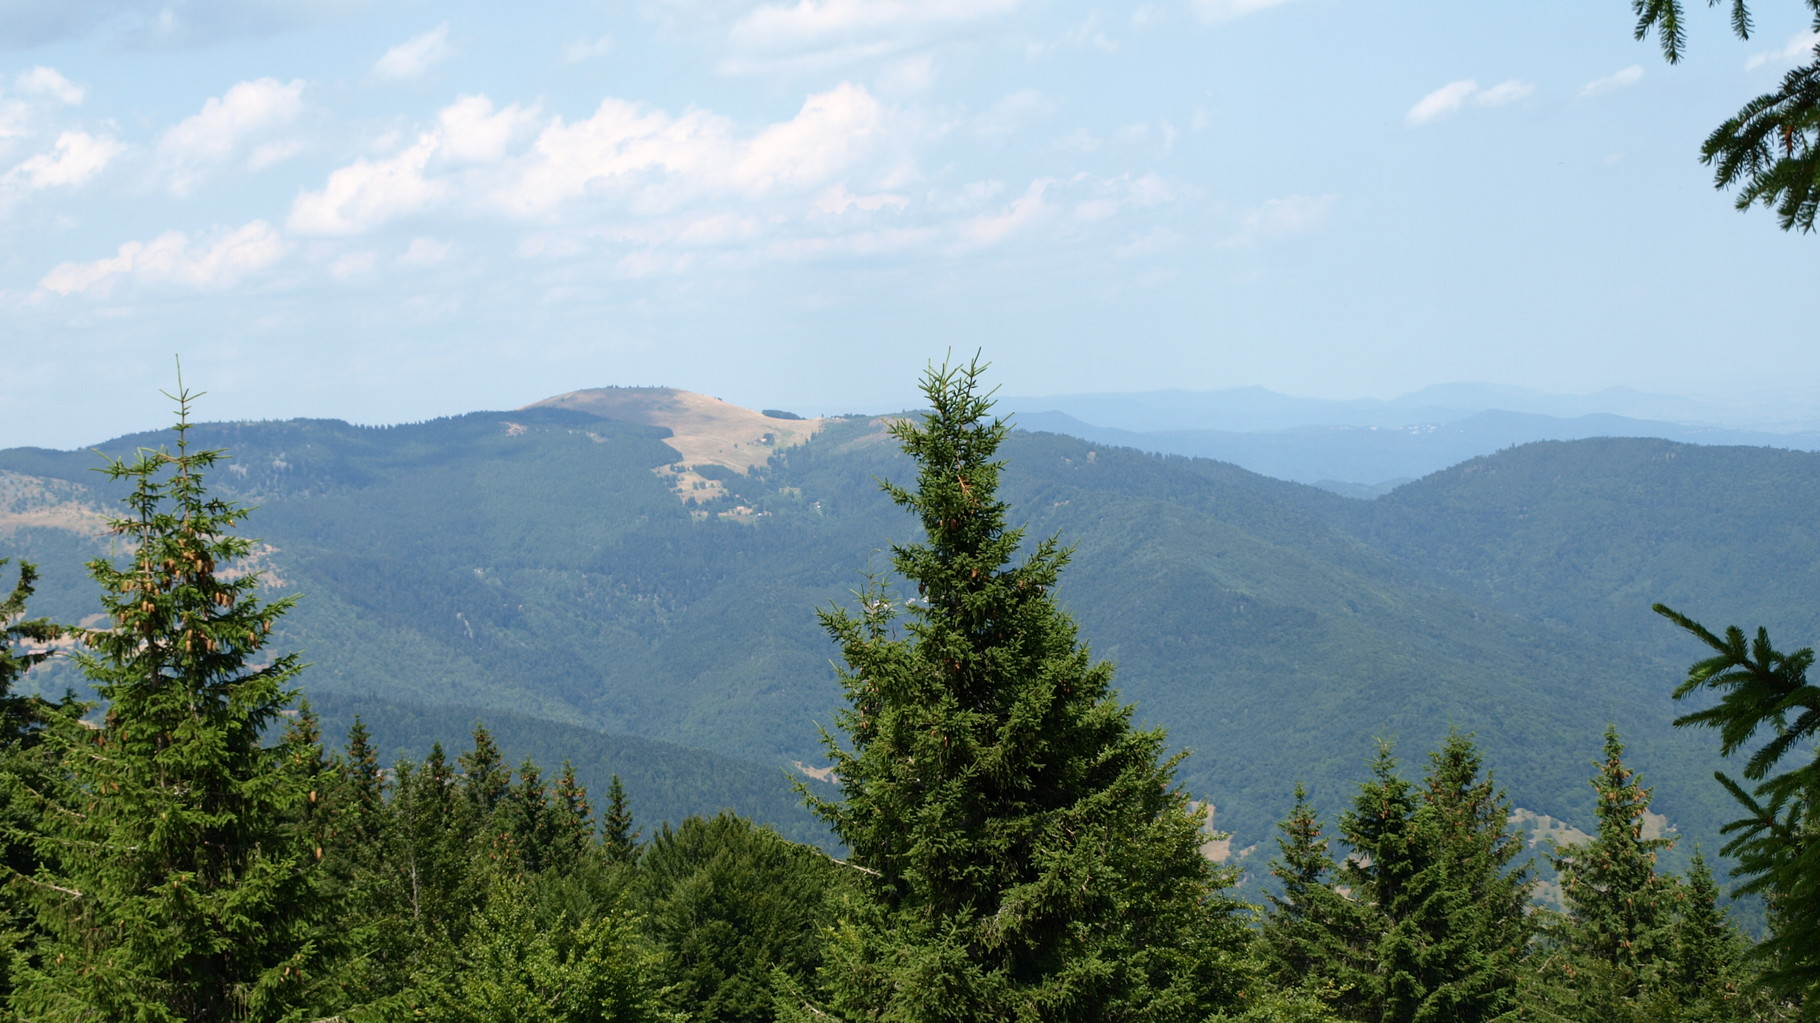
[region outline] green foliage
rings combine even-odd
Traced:
[[[1777,210],[1782,229],[1811,232],[1820,206],[1820,45],[1815,45],[1815,61],[1788,71],[1775,91],[1754,98],[1712,132],[1702,146],[1701,161],[1714,168],[1717,188],[1738,187],[1736,206],[1743,211],[1757,203]],[[1684,0],[1631,0],[1637,16],[1635,38],[1644,39],[1653,31],[1658,36],[1666,61],[1678,63],[1686,49]],[[1753,26],[1748,0],[1729,0],[1731,29],[1741,39],[1749,39]],[[1803,0],[1813,15],[1813,30],[1820,33],[1820,0]],[[1709,5],[1718,6],[1723,0],[1709,0]]]
[[[640,816],[655,820],[680,820],[691,815],[710,815],[725,807],[772,827],[794,841],[830,844],[827,828],[802,805],[783,770],[715,752],[501,711],[485,712],[485,726],[505,761],[532,757],[540,763],[571,763],[577,785],[610,795],[612,777],[618,776],[628,805],[637,805]],[[404,756],[420,761],[432,745],[470,736],[479,713],[474,707],[452,705],[436,706],[351,697],[312,688],[312,703],[321,710],[329,732],[348,729],[355,718],[361,718],[378,759],[388,762]]]
[[[1714,650],[1716,655],[1694,663],[1673,695],[1679,701],[1702,691],[1720,693],[1718,703],[1678,718],[1676,725],[1715,728],[1720,731],[1722,755],[1730,756],[1749,747],[1765,731],[1768,738],[1750,754],[1743,772],[1745,784],[1720,771],[1715,776],[1746,813],[1722,830],[1733,836],[1722,852],[1736,857],[1735,875],[1745,879],[1738,891],[1763,893],[1770,907],[1771,934],[1755,951],[1764,968],[1763,979],[1771,988],[1820,1012],[1820,755],[1814,741],[1820,734],[1820,690],[1805,678],[1815,656],[1810,647],[1787,654],[1775,650],[1763,628],[1748,644],[1741,629],[1731,626],[1722,638],[1664,605],[1655,609]],[[1793,754],[1794,764],[1783,769],[1782,761]]]
[[[1335,888],[1336,867],[1318,817],[1299,783],[1295,790],[1295,805],[1280,826],[1279,857],[1272,863],[1271,873],[1282,889],[1267,895],[1257,946],[1262,975],[1278,992],[1294,993],[1299,1000],[1327,1011],[1336,1005],[1356,1004],[1356,993],[1347,985],[1368,968],[1361,959],[1369,918],[1362,908]],[[1287,1006],[1272,1010],[1280,1015],[1289,1011]]]
[[[27,601],[33,592],[37,576],[36,565],[23,561],[18,567],[15,582],[9,593],[0,602],[0,741],[11,742],[21,739],[41,722],[38,702],[14,692],[14,687],[26,672],[49,657],[48,645],[63,635],[65,629],[43,618],[25,619]],[[0,557],[0,570],[6,566],[10,559]],[[15,645],[30,642],[34,649],[25,649]]]
[[[50,796],[38,850],[44,861],[29,879],[46,933],[38,958],[19,977],[12,1004],[27,1017],[45,1019],[225,1020],[294,1018],[332,998],[324,977],[326,905],[318,889],[318,858],[306,816],[321,752],[297,732],[266,746],[266,733],[293,700],[297,656],[265,654],[266,637],[291,601],[260,602],[255,576],[233,571],[252,543],[232,533],[247,509],[207,496],[202,476],[221,453],[189,449],[189,393],[178,392],[177,453],[144,449],[133,462],[111,461],[108,476],[130,482],[129,514],[111,523],[131,558],[123,568],[105,557],[89,564],[111,625],[82,633],[81,665],[108,704],[104,723],[93,729],[67,715],[53,736],[68,778]]]
[[[673,830],[666,825],[639,859],[637,888],[650,933],[665,953],[665,973],[671,984],[669,1003],[700,1023],[759,1023],[773,1019],[779,976],[792,983],[808,982],[821,958],[821,931],[830,912],[829,896],[838,867],[821,852],[789,842],[730,813],[707,819],[692,817]]]
[[[496,882],[485,908],[444,978],[428,987],[418,1018],[441,1023],[652,1023],[683,1019],[660,1009],[659,955],[639,938],[633,918],[622,910],[583,916],[570,913],[542,914],[524,883]]]
[[[595,825],[593,811],[585,789],[577,780],[573,765],[565,759],[555,787],[550,812],[550,841],[544,860],[548,869],[559,871],[571,869],[584,859],[594,838]]]
[[[638,839],[640,833],[634,826],[634,820],[625,791],[618,775],[613,774],[608,791],[608,810],[602,822],[602,841],[607,858],[614,862],[631,865],[637,861],[639,853]]]
[[[1590,843],[1568,849],[1554,857],[1567,910],[1576,921],[1568,944],[1576,953],[1608,963],[1629,977],[1632,994],[1652,982],[1653,962],[1665,953],[1669,915],[1667,882],[1656,874],[1657,852],[1672,847],[1673,839],[1643,836],[1652,795],[1623,764],[1624,747],[1614,726],[1607,729],[1600,773],[1591,781],[1598,798],[1596,836]]]
[[[41,742],[41,732],[59,710],[38,699],[13,692],[23,674],[49,657],[48,644],[61,636],[65,630],[43,618],[26,619],[26,605],[36,581],[36,566],[21,562],[12,590],[0,601],[0,882],[16,894],[25,885],[19,880],[37,872],[41,864],[32,837],[39,829],[38,805],[60,773]],[[15,894],[0,903],[0,1003],[11,995],[15,968],[27,960],[40,937],[40,930],[27,905]],[[0,569],[8,563],[0,559]]]
[[[1135,730],[1111,691],[1111,665],[1094,663],[1050,593],[1068,556],[1054,539],[1041,540],[1016,564],[1022,532],[1007,526],[994,454],[1009,430],[980,392],[978,363],[929,373],[923,384],[932,412],[891,429],[918,466],[916,490],[884,483],[887,494],[919,517],[927,542],[893,546],[893,564],[915,595],[869,585],[857,613],[824,611],[822,622],[842,649],[848,706],[837,719],[852,748],[826,738],[844,798],[811,801],[851,849],[857,889],[829,949],[825,994],[830,1010],[842,1018],[892,1020],[1094,1020],[1196,1018],[1219,997],[1218,951],[1235,937],[1218,876],[1200,855],[1199,817],[1171,781],[1175,760],[1161,761],[1163,733]],[[902,608],[910,613],[902,634],[894,627]]]
[[[1528,446],[1437,475],[1375,502],[1350,501],[1213,462],[1154,457],[1047,434],[1012,433],[1004,442],[1003,498],[1028,516],[1030,537],[1061,533],[1079,547],[1055,596],[1118,669],[1118,687],[1144,724],[1168,723],[1173,742],[1198,751],[1176,774],[1190,793],[1218,794],[1220,825],[1251,846],[1289,809],[1285,777],[1301,777],[1322,806],[1350,799],[1354,749],[1392,733],[1414,749],[1438,746],[1450,724],[1475,730],[1520,806],[1590,826],[1592,803],[1578,764],[1607,719],[1623,724],[1640,767],[1661,785],[1660,809],[1712,849],[1728,801],[1705,781],[1711,750],[1669,727],[1670,709],[1633,699],[1661,671],[1647,601],[1699,594],[1725,613],[1799,631],[1820,601],[1820,556],[1804,513],[1820,496],[1815,455],[1621,440]],[[901,515],[870,480],[913,472],[875,419],[834,422],[760,472],[731,481],[754,521],[693,520],[650,470],[678,459],[654,430],[580,415],[525,410],[376,430],[320,421],[201,425],[193,436],[235,445],[237,470],[210,483],[258,505],[274,586],[310,596],[281,622],[279,642],[309,652],[309,694],[334,740],[361,714],[386,765],[441,740],[452,754],[484,718],[509,765],[529,755],[550,769],[567,757],[594,794],[618,772],[642,819],[674,821],[730,806],[798,841],[826,841],[827,830],[792,798],[780,764],[820,757],[811,721],[829,721],[841,700],[815,620],[792,610],[847,599],[860,552],[885,549]],[[41,564],[36,610],[69,621],[94,612],[65,568],[82,548],[70,533],[24,528],[0,538],[0,551]],[[81,453],[5,451],[0,467],[59,480],[75,496],[100,494]],[[44,672],[30,676],[39,693],[81,682]]]
[[[1644,1019],[1678,999],[1670,988],[1674,959],[1676,889],[1672,878],[1657,874],[1657,854],[1673,845],[1672,839],[1644,837],[1651,793],[1623,763],[1624,747],[1614,726],[1607,728],[1602,759],[1591,784],[1597,796],[1597,833],[1589,842],[1557,850],[1551,857],[1560,881],[1565,912],[1543,944],[1544,953],[1538,956],[1540,984],[1533,997],[1558,1012],[1610,1019]]]
[[[1346,992],[1346,1015],[1369,1023],[1490,1020],[1516,1007],[1518,966],[1533,927],[1526,911],[1529,886],[1525,867],[1508,868],[1522,846],[1508,831],[1508,804],[1482,767],[1480,755],[1469,739],[1454,732],[1430,758],[1430,770],[1421,788],[1399,778],[1389,747],[1383,745],[1341,828],[1353,852],[1339,870],[1339,880],[1363,910],[1365,947],[1355,950],[1353,963],[1338,963],[1337,989]]]

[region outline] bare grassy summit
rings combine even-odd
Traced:
[[[742,474],[767,462],[773,452],[805,442],[823,427],[825,419],[780,419],[697,393],[672,388],[650,387],[614,387],[578,390],[536,402],[526,408],[549,407],[575,410],[610,419],[668,428],[673,435],[665,442],[680,455],[676,462],[653,470],[669,478],[679,498],[706,500],[726,495],[720,472],[702,467],[715,466]]]

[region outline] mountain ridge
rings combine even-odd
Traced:
[[[1264,839],[1299,775],[1328,811],[1343,805],[1376,739],[1395,736],[1412,759],[1453,726],[1478,731],[1490,762],[1526,809],[1576,823],[1588,819],[1587,768],[1606,720],[1619,723],[1683,834],[1711,837],[1725,804],[1710,782],[1710,744],[1672,729],[1667,690],[1692,656],[1610,616],[1629,605],[1632,568],[1647,567],[1664,593],[1713,591],[1722,599],[1683,609],[1710,621],[1747,620],[1769,600],[1815,607],[1820,582],[1801,576],[1764,595],[1703,586],[1728,557],[1772,558],[1752,534],[1728,530],[1727,507],[1709,502],[1683,508],[1686,536],[1710,535],[1716,553],[1683,566],[1613,536],[1601,571],[1586,574],[1554,553],[1594,549],[1587,533],[1650,518],[1622,512],[1638,470],[1668,442],[1564,442],[1497,453],[1382,503],[1357,501],[1212,461],[1110,448],[1063,435],[1017,431],[1005,445],[1004,495],[1032,537],[1059,534],[1077,550],[1057,592],[1143,722],[1168,726],[1173,746],[1195,748],[1180,777],[1248,847]],[[811,436],[721,480],[725,492],[682,500],[657,470],[676,461],[670,428],[545,406],[376,429],[319,420],[196,425],[191,442],[232,451],[210,482],[222,495],[259,503],[248,533],[270,541],[288,591],[304,595],[282,639],[312,661],[305,690],[341,700],[381,690],[388,701],[530,716],[552,724],[717,750],[759,764],[820,763],[816,730],[841,704],[814,609],[848,600],[865,572],[886,568],[890,545],[916,538],[914,523],[878,492],[876,478],[907,481],[913,470],[882,432],[890,417],[827,418]],[[1815,456],[1711,448],[1675,486],[1697,493],[1748,493],[1775,540],[1802,528],[1804,491],[1774,485],[1786,472],[1814,476]],[[79,566],[105,549],[80,533],[22,524],[0,534],[0,554],[38,561],[43,584],[32,611],[71,620],[92,604]],[[102,510],[113,498],[88,452],[0,451],[0,471],[38,477]],[[1518,497],[1556,517],[1518,556],[1423,557],[1431,532],[1462,552],[1498,542]],[[1570,481],[1591,474],[1614,513],[1582,522]],[[1547,563],[1510,596],[1496,579],[1519,556]],[[1442,486],[1447,481],[1508,479],[1514,488]],[[169,437],[137,434],[102,446],[112,451]]]

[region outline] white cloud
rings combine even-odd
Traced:
[[[24,102],[14,99],[0,98],[0,140],[28,135],[29,108]]]
[[[1098,221],[1108,219],[1129,208],[1148,209],[1176,201],[1176,190],[1154,172],[1135,177],[1127,173],[1116,178],[1092,179],[1085,174],[1077,175],[1073,184],[1090,183],[1094,193],[1093,197],[1074,204],[1073,215],[1079,221]]]
[[[1630,65],[1608,76],[1597,79],[1587,83],[1580,89],[1579,95],[1583,98],[1590,98],[1634,85],[1643,77],[1644,71],[1640,65]]]
[[[569,124],[557,118],[541,132],[509,181],[495,193],[494,202],[521,213],[539,215],[589,192],[632,188],[650,180],[679,177],[700,178],[723,172],[732,160],[731,125],[726,119],[694,109],[676,118],[610,97],[603,101],[592,117]]]
[[[53,68],[38,65],[19,75],[16,80],[16,86],[21,92],[49,94],[66,105],[75,106],[83,102],[86,90],[75,85]]]
[[[516,103],[496,112],[491,101],[484,95],[462,96],[438,113],[442,154],[453,160],[490,163],[502,158],[513,141],[527,134],[535,125],[539,115],[535,108],[521,108]]]
[[[303,80],[281,83],[271,77],[237,83],[221,96],[207,99],[200,112],[176,124],[164,134],[158,145],[158,161],[172,194],[187,195],[210,168],[233,160],[249,141],[295,121],[302,109]],[[296,152],[301,145],[293,140],[282,140],[257,147],[248,162],[255,170],[275,163]]]
[[[120,246],[116,255],[87,263],[68,262],[56,266],[39,281],[40,289],[62,295],[90,292],[105,295],[120,281],[155,284],[175,284],[201,290],[226,290],[249,276],[278,262],[286,249],[276,230],[263,220],[255,220],[235,230],[216,229],[209,237],[192,240],[181,231],[170,231],[147,242],[131,241]]]
[[[1405,122],[1413,128],[1457,113],[1469,101],[1481,106],[1498,106],[1518,101],[1532,95],[1535,89],[1533,84],[1514,78],[1482,90],[1474,79],[1465,79],[1452,82],[1426,95],[1405,113]]]
[[[258,171],[285,161],[301,152],[303,148],[303,141],[296,139],[284,139],[258,145],[247,158],[246,165],[249,170]]]
[[[1484,90],[1472,98],[1474,102],[1483,106],[1497,106],[1521,100],[1533,94],[1535,87],[1532,83],[1511,79]]]
[[[1782,49],[1753,55],[1746,60],[1744,67],[1746,71],[1753,71],[1765,66],[1782,64],[1798,60],[1813,54],[1816,47],[1820,45],[1820,31],[1811,31],[1792,36]]]
[[[883,107],[862,86],[843,84],[826,92],[809,96],[794,119],[767,127],[752,140],[733,172],[734,181],[746,192],[758,193],[805,188],[823,183],[851,168],[882,133]]]
[[[1022,196],[1012,202],[1004,212],[977,216],[961,224],[958,231],[962,248],[977,248],[996,244],[1034,225],[1049,215],[1053,208],[1046,200],[1046,193],[1055,181],[1045,178],[1033,181]]]
[[[807,97],[795,116],[742,137],[728,118],[698,109],[675,115],[608,97],[591,117],[572,123],[550,117],[538,131],[539,111],[512,105],[498,110],[486,96],[464,96],[440,111],[435,125],[421,132],[415,142],[384,158],[364,158],[333,172],[320,190],[304,191],[294,202],[288,226],[301,234],[350,235],[446,201],[520,215],[544,216],[575,200],[594,195],[627,206],[637,214],[659,213],[703,198],[802,195],[841,180],[883,145],[887,132],[887,111],[865,87],[848,83]]]
[[[617,99],[605,99],[592,117],[570,124],[558,119],[545,128],[493,201],[523,214],[541,215],[588,193],[631,196],[634,207],[645,212],[663,211],[690,195],[729,193],[749,196],[816,189],[842,177],[882,141],[885,109],[864,87],[848,83],[807,98],[795,118],[766,127],[748,141],[739,140],[727,118],[694,109],[676,117]]]
[[[1412,126],[1422,125],[1457,112],[1478,89],[1477,81],[1466,79],[1452,82],[1426,95],[1406,112],[1405,122]]]
[[[834,66],[861,60],[875,59],[925,44],[1016,8],[1020,0],[800,0],[793,4],[768,4],[751,11],[733,25],[728,37],[735,54],[719,66],[722,73],[737,74]]]
[[[1208,24],[1215,24],[1274,7],[1286,2],[1288,0],[1188,0],[1189,6],[1196,16]]]
[[[447,185],[426,179],[424,171],[439,142],[435,134],[426,133],[408,148],[388,158],[377,160],[362,159],[331,173],[322,191],[301,193],[293,203],[287,226],[301,234],[346,235],[361,233],[394,218],[421,210],[447,195]]]
[[[22,187],[33,190],[82,185],[98,174],[112,159],[125,151],[127,146],[110,136],[98,136],[79,131],[67,131],[60,134],[51,152],[38,154],[17,165],[0,180],[15,188]]]
[[[389,49],[374,65],[374,71],[381,77],[393,80],[406,80],[420,77],[432,67],[451,56],[454,51],[449,39],[449,24],[445,22],[436,28],[408,40]]]
[[[1158,25],[1167,23],[1171,18],[1171,12],[1160,3],[1145,3],[1138,6],[1130,15],[1130,22],[1133,29],[1139,31],[1146,31]]]

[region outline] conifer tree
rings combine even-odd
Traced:
[[[1367,942],[1359,907],[1335,889],[1337,869],[1319,819],[1298,782],[1290,815],[1280,823],[1279,856],[1272,864],[1271,873],[1281,885],[1281,893],[1267,894],[1259,936],[1259,955],[1265,978],[1282,989],[1297,989],[1331,1006],[1353,1004],[1351,986],[1363,969],[1359,951]]]
[[[12,590],[0,602],[0,893],[5,893],[0,905],[0,1003],[10,995],[15,964],[29,956],[38,939],[38,926],[19,896],[25,884],[16,881],[39,870],[39,859],[31,836],[39,829],[38,811],[57,774],[54,755],[48,755],[38,740],[54,709],[44,701],[15,694],[14,687],[26,672],[49,657],[48,644],[60,637],[64,630],[44,619],[26,619],[26,604],[34,589],[36,566],[21,561]],[[8,559],[0,559],[0,570],[8,564]]]
[[[1737,859],[1733,874],[1743,879],[1737,894],[1762,893],[1769,911],[1770,934],[1751,951],[1767,984],[1783,996],[1810,1007],[1807,1018],[1820,1019],[1820,749],[1820,687],[1808,682],[1807,671],[1815,661],[1812,647],[1786,653],[1776,650],[1762,627],[1749,642],[1740,628],[1730,627],[1720,637],[1683,615],[1657,603],[1654,609],[1705,643],[1715,655],[1693,664],[1672,697],[1679,701],[1705,689],[1719,694],[1718,703],[1677,718],[1674,725],[1718,728],[1722,755],[1729,756],[1760,740],[1746,762],[1742,782],[1720,771],[1714,775],[1744,810],[1744,816],[1720,829],[1732,838],[1720,851]]]
[[[376,850],[381,840],[386,785],[377,750],[373,747],[371,734],[360,717],[356,715],[349,729],[345,755],[340,763],[343,815],[343,825],[348,843],[356,848]]]
[[[1356,1007],[1347,1015],[1369,1023],[1413,1020],[1422,1000],[1421,926],[1416,914],[1427,903],[1425,886],[1434,880],[1432,844],[1422,835],[1417,817],[1420,801],[1415,787],[1400,776],[1389,744],[1381,744],[1372,765],[1372,779],[1362,785],[1351,810],[1341,816],[1341,831],[1354,852],[1342,865],[1341,882],[1360,903],[1371,944],[1363,951],[1361,968],[1342,977],[1341,985],[1351,992]]]
[[[1670,966],[1663,980],[1683,1005],[1708,1010],[1688,1014],[1694,1019],[1750,1018],[1741,1010],[1750,1000],[1744,990],[1743,955],[1748,944],[1718,906],[1719,889],[1701,851],[1697,847],[1683,881],[1674,887],[1674,912]]]
[[[590,846],[595,827],[592,808],[585,789],[577,780],[572,763],[565,759],[557,782],[553,808],[551,860],[551,867],[560,870],[570,869],[580,861]]]
[[[549,792],[542,780],[541,770],[528,756],[519,767],[519,782],[510,789],[502,805],[506,826],[519,868],[532,874],[543,870],[554,861],[558,821],[549,799]]]
[[[808,978],[819,960],[828,891],[834,886],[837,866],[816,849],[794,843],[725,810],[713,818],[689,817],[676,829],[664,825],[640,858],[637,884],[649,931],[665,954],[670,1003],[689,1012],[695,1023],[770,1023],[774,1018],[774,977]]]
[[[36,566],[28,562],[20,562],[12,589],[5,598],[0,600],[0,741],[9,744],[21,740],[44,722],[40,701],[18,695],[12,690],[26,672],[49,657],[49,644],[62,636],[65,630],[43,618],[25,619],[26,603],[34,590],[37,575]],[[0,558],[0,569],[4,569],[11,559]],[[32,649],[14,645],[31,643]]]
[[[619,908],[584,916],[568,913],[541,915],[524,879],[495,877],[479,919],[460,946],[447,973],[427,983],[410,1018],[442,1023],[681,1023],[683,1017],[664,1012],[660,1005],[659,953],[638,935],[632,916]]]
[[[1619,999],[1634,1000],[1660,979],[1670,953],[1673,900],[1672,879],[1656,875],[1657,852],[1672,847],[1673,839],[1644,837],[1651,793],[1622,762],[1624,747],[1615,728],[1607,726],[1604,742],[1604,758],[1592,783],[1596,793],[1597,832],[1592,841],[1563,850],[1553,857],[1559,875],[1564,905],[1570,917],[1564,944],[1579,973],[1603,978],[1605,990]]]
[[[396,765],[389,860],[411,925],[426,940],[455,940],[464,931],[467,919],[480,897],[472,870],[474,835],[456,791],[456,776],[439,741],[432,746],[422,765],[403,759]]]
[[[484,726],[476,726],[472,735],[474,747],[457,758],[462,770],[462,791],[470,813],[476,822],[488,822],[496,809],[506,798],[511,787],[511,773],[497,744]]]
[[[1174,784],[1161,730],[1137,731],[1111,688],[1112,666],[1094,662],[1051,592],[1069,555],[1052,537],[1033,544],[1021,561],[1022,531],[1008,526],[994,454],[1010,428],[990,414],[977,363],[931,371],[922,384],[933,411],[891,427],[919,469],[915,488],[883,484],[894,501],[919,516],[926,541],[893,547],[893,565],[915,594],[868,585],[857,612],[825,611],[822,622],[842,649],[847,706],[837,719],[850,747],[826,737],[843,795],[838,800],[808,799],[849,847],[858,892],[829,950],[825,1012],[849,1021],[1202,1019],[1230,979],[1216,963],[1241,940],[1221,895],[1223,879],[1203,858],[1199,816]]]
[[[1370,1023],[1491,1020],[1516,1007],[1517,968],[1529,936],[1526,869],[1509,867],[1521,845],[1508,831],[1509,806],[1483,769],[1475,745],[1455,732],[1431,756],[1430,772],[1421,788],[1399,778],[1389,746],[1381,746],[1373,765],[1373,779],[1365,784],[1340,826],[1354,853],[1340,869],[1341,880],[1361,906],[1366,930],[1376,936],[1364,953],[1364,969],[1351,971],[1342,982],[1356,1003],[1347,1014]]]
[[[634,827],[634,820],[627,797],[618,775],[611,776],[608,794],[608,809],[602,820],[602,840],[609,862],[632,864],[638,859],[639,851],[638,841],[639,833]]]
[[[336,930],[343,946],[354,953],[343,957],[340,968],[342,990],[358,992],[368,1000],[380,999],[405,987],[415,939],[406,888],[399,883],[396,860],[403,847],[395,842],[397,822],[386,796],[388,785],[369,731],[358,715],[350,727],[345,750],[330,762],[324,802],[330,841],[325,847],[324,869],[338,894],[342,912]]]
[[[1454,731],[1431,756],[1424,797],[1430,832],[1439,847],[1439,914],[1430,917],[1437,962],[1432,972],[1428,1012],[1417,1018],[1462,1021],[1494,1019],[1515,1005],[1519,966],[1533,929],[1527,910],[1530,887],[1527,866],[1511,867],[1524,845],[1509,829],[1510,805],[1484,766],[1479,750],[1469,738]]]
[[[1716,188],[1737,187],[1736,207],[1743,211],[1756,203],[1776,209],[1782,229],[1812,232],[1820,209],[1820,41],[1809,48],[1809,60],[1787,71],[1773,91],[1756,96],[1710,133],[1701,148],[1701,161],[1713,168]],[[1631,0],[1636,17],[1635,37],[1640,40],[1655,31],[1667,62],[1680,62],[1687,46],[1684,0]],[[1732,31],[1741,39],[1750,39],[1755,24],[1748,0],[1708,0],[1709,6],[1728,6]],[[1810,12],[1812,31],[1820,35],[1820,0],[1801,0]]]
[[[260,601],[257,575],[233,571],[251,543],[233,534],[247,509],[208,496],[202,476],[222,453],[191,450],[187,435],[192,394],[179,388],[176,452],[142,449],[133,461],[111,460],[106,474],[132,484],[127,515],[111,523],[130,559],[123,567],[104,557],[89,563],[111,625],[83,632],[80,662],[108,707],[100,728],[68,720],[56,732],[69,782],[47,817],[46,864],[31,880],[47,935],[43,953],[13,995],[14,1008],[30,1019],[223,1020],[284,1018],[320,997],[324,970],[318,938],[325,908],[315,886],[316,857],[300,821],[313,778],[298,765],[316,757],[293,737],[267,746],[266,732],[293,699],[297,656],[266,654],[267,634],[292,601]]]

